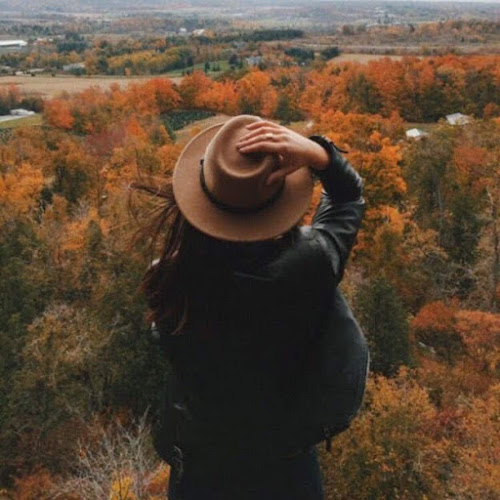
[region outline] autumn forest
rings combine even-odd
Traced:
[[[35,97],[16,85],[0,85],[0,109],[30,108],[40,113],[39,123],[0,129],[0,499],[75,499],[150,500],[164,498],[169,469],[153,452],[149,427],[156,417],[159,389],[169,368],[153,343],[138,283],[154,256],[146,243],[132,245],[133,234],[155,207],[155,201],[128,188],[137,178],[158,184],[170,175],[180,152],[189,139],[206,126],[239,113],[256,114],[284,124],[305,135],[326,134],[338,144],[365,180],[366,215],[341,286],[370,343],[373,367],[362,412],[350,429],[333,440],[331,453],[319,450],[328,500],[401,499],[497,499],[500,491],[500,213],[500,56],[450,54],[385,58],[361,62],[323,58],[311,64],[236,65],[231,71],[217,75],[197,68],[175,80],[164,76],[61,93],[53,97]],[[459,123],[445,117],[457,113],[465,119]],[[408,137],[407,130],[419,129],[419,138]],[[315,187],[314,204],[319,201],[320,185]],[[303,222],[311,220],[312,205]]]

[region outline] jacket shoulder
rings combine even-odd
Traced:
[[[272,276],[288,280],[295,275],[301,280],[305,277],[309,280],[314,276],[318,278],[328,271],[329,263],[316,231],[310,226],[301,226],[295,230],[290,239],[290,243],[276,258],[271,261],[267,267],[267,272]]]

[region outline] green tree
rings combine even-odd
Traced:
[[[371,352],[371,366],[372,370],[385,376],[394,376],[401,365],[409,365],[411,360],[411,348],[409,338],[409,328],[406,311],[393,286],[382,274],[370,279],[358,292],[356,296],[356,307],[359,319],[366,332]]]
[[[320,57],[324,60],[328,60],[335,57],[339,56],[340,52],[338,46],[332,46],[325,49],[320,52]]]
[[[235,53],[234,53],[229,57],[228,62],[230,66],[236,66],[238,63],[239,59],[237,54]]]
[[[282,123],[286,125],[293,121],[297,121],[303,118],[299,110],[293,108],[291,104],[289,96],[283,93],[281,93],[278,99],[277,107],[274,114],[276,118],[280,119]]]
[[[453,173],[450,166],[453,158],[455,137],[458,131],[445,125],[438,128],[424,141],[417,142],[411,146],[405,157],[405,166],[404,171],[405,179],[409,186],[410,190],[418,201],[416,217],[418,222],[425,227],[430,227],[438,231],[438,243],[442,246],[447,216],[449,209],[448,202],[453,181]]]
[[[369,113],[374,114],[379,112],[382,107],[382,102],[381,97],[372,83],[369,82],[364,73],[359,73],[350,80],[347,86],[347,92],[349,97],[349,101],[345,111],[353,109],[362,113]]]

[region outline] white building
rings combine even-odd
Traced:
[[[25,116],[31,116],[35,114],[35,112],[27,110],[22,108],[17,108],[19,109],[14,109],[10,110],[10,115],[15,116],[20,116],[18,117]]]
[[[446,118],[447,122],[452,125],[464,125],[470,122],[471,122],[471,117],[468,116],[461,113],[455,113],[453,114],[447,115]]]
[[[85,63],[81,62],[77,63],[72,63],[67,65],[63,65],[63,71],[70,71],[84,69],[85,67]]]
[[[22,40],[0,40],[0,49],[13,49],[26,47],[28,44],[26,41]]]
[[[420,129],[414,128],[413,128],[406,131],[406,136],[408,139],[412,139],[419,140],[429,135],[428,133]]]
[[[256,66],[262,62],[263,61],[263,57],[261,56],[251,56],[246,58],[246,61],[249,66]]]

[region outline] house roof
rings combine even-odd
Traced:
[[[0,40],[0,47],[22,46],[26,46],[27,44],[27,42],[23,40]]]

